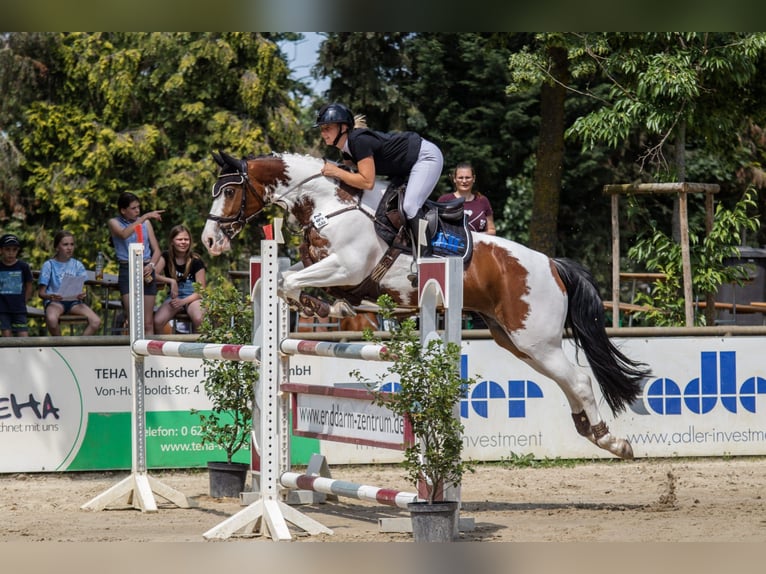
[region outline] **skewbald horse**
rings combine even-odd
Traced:
[[[631,360],[612,344],[606,332],[603,303],[590,272],[571,260],[551,258],[510,240],[475,232],[473,257],[464,272],[464,309],[481,314],[497,344],[558,384],[567,398],[577,432],[613,455],[628,459],[634,457],[630,442],[611,434],[598,409],[588,372],[568,360],[561,346],[566,326],[570,328],[576,346],[583,350],[609,408],[615,416],[640,395],[642,380],[650,375],[646,365]],[[374,231],[374,215],[385,186],[366,191],[350,190],[320,173],[324,160],[306,155],[280,154],[239,160],[224,154],[212,154],[221,167],[212,191],[213,203],[201,240],[212,257],[230,249],[230,240],[268,204],[279,205],[302,227],[313,265],[298,263],[282,274],[279,294],[293,305],[300,300],[303,288],[353,288],[369,277],[389,246]],[[378,281],[381,290],[403,307],[416,306],[416,290],[407,277],[413,258],[402,253]],[[340,317],[354,312],[344,301],[335,301],[329,315]]]

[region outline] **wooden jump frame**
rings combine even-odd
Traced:
[[[685,304],[685,321],[687,327],[694,327],[692,283],[692,277],[689,246],[687,197],[688,193],[705,193],[706,233],[711,233],[713,222],[713,194],[718,193],[720,186],[716,184],[708,184],[680,182],[682,183],[657,183],[604,185],[603,192],[611,196],[612,258],[612,310],[619,309],[620,277],[620,240],[619,217],[619,196],[635,194],[679,194],[680,241],[682,253],[683,281]],[[619,327],[619,311],[613,311],[613,327]]]

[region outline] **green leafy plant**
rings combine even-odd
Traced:
[[[742,244],[742,231],[757,231],[759,227],[759,218],[750,214],[757,213],[756,190],[750,187],[730,211],[722,203],[717,204],[712,231],[702,239],[696,234],[689,233],[693,293],[703,297],[709,293],[716,293],[721,285],[728,283],[741,285],[749,278],[747,265],[727,265],[725,259],[738,257],[737,247]],[[652,233],[641,238],[628,250],[628,257],[644,266],[647,271],[664,273],[667,278],[657,282],[651,293],[639,293],[634,301],[651,309],[636,315],[657,326],[667,326],[684,325],[685,319],[683,288],[682,247],[666,234],[651,225]],[[702,314],[698,314],[694,322],[702,322]]]
[[[567,468],[576,466],[578,461],[574,459],[561,459],[559,456],[553,459],[546,457],[543,459],[536,459],[533,453],[520,454],[510,451],[510,457],[501,459],[501,462],[504,467],[515,468],[550,468],[565,467]]]
[[[248,444],[252,425],[253,385],[258,376],[256,364],[249,362],[211,360],[205,359],[203,363],[207,373],[204,385],[205,392],[212,404],[211,412],[207,414],[192,409],[200,417],[202,444],[214,444],[225,451],[228,464],[237,452]],[[200,341],[206,343],[229,344],[252,344],[253,311],[249,300],[230,283],[219,283],[202,290],[202,303],[205,313],[200,328]]]
[[[390,338],[385,341],[388,356],[393,362],[383,375],[398,376],[400,388],[394,393],[374,391],[374,403],[389,409],[409,422],[414,438],[411,444],[406,445],[403,463],[409,481],[416,486],[425,484],[426,500],[430,503],[435,502],[444,485],[451,484],[460,485],[464,472],[473,470],[471,462],[462,460],[462,436],[463,426],[456,414],[456,409],[468,386],[475,383],[474,379],[462,379],[459,370],[461,347],[455,343],[443,343],[438,337],[428,341],[425,346],[421,345],[414,318],[410,317],[398,322],[393,320],[394,301],[384,294],[378,300],[381,315],[390,326]],[[366,330],[365,339],[380,341],[374,338],[371,330]],[[369,384],[357,371],[353,371],[355,376]]]

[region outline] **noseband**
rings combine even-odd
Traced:
[[[239,210],[235,216],[219,216],[209,213],[207,219],[217,222],[222,233],[231,241],[244,227],[249,222],[254,218],[261,213],[266,203],[263,196],[260,195],[251,183],[247,175],[246,164],[244,161],[244,169],[240,168],[236,173],[222,174],[218,176],[218,181],[214,184],[212,192],[213,198],[217,198],[225,188],[230,185],[238,185],[243,188]],[[248,192],[253,194],[261,203],[261,208],[247,217],[245,210]],[[227,181],[232,178],[238,178],[233,180]]]

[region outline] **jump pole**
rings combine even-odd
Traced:
[[[158,508],[154,497],[155,493],[182,508],[190,508],[192,504],[185,495],[150,476],[147,471],[146,458],[146,419],[145,415],[143,355],[137,354],[132,345],[139,339],[144,339],[143,266],[143,243],[132,243],[129,247],[130,305],[130,330],[131,352],[133,357],[132,368],[132,390],[133,400],[131,421],[132,425],[131,441],[132,461],[131,474],[121,481],[80,507],[86,510],[102,510],[110,504],[123,501],[144,512],[157,512]]]
[[[417,494],[365,485],[319,476],[290,472],[286,472],[281,475],[280,482],[285,488],[307,490],[335,496],[343,496],[390,506],[394,506],[407,510],[407,504],[418,500]]]

